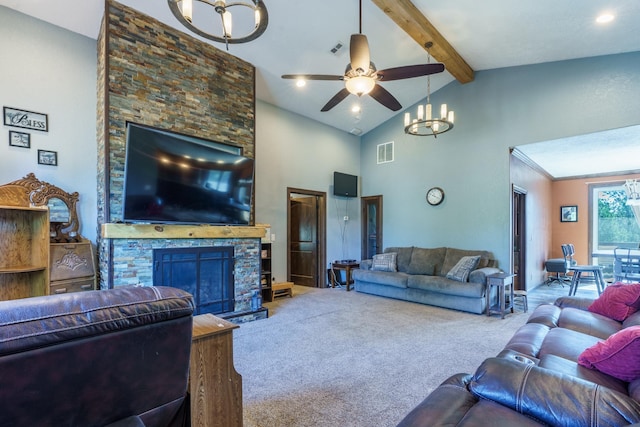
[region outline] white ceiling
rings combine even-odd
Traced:
[[[518,146],[517,150],[533,162],[542,167],[551,177],[555,179],[588,176],[595,174],[614,174],[621,171],[640,172],[640,125],[639,125],[571,137]]]
[[[461,0],[443,1],[413,0],[414,4],[441,33],[475,71],[635,51],[640,51],[640,0],[530,0],[524,1],[502,0]],[[261,37],[250,43],[230,46],[230,53],[253,64],[257,71],[257,97],[261,100],[348,132],[357,127],[365,133],[394,116],[401,122],[401,112],[390,111],[367,96],[361,98],[351,95],[331,111],[323,113],[319,110],[343,85],[338,81],[311,81],[302,89],[297,88],[294,81],[280,79],[281,74],[311,73],[318,74],[342,74],[349,61],[348,46],[350,35],[358,32],[358,0],[265,0],[269,13],[269,26]],[[362,31],[368,37],[372,59],[378,69],[425,63],[427,59],[426,52],[375,5],[369,0],[363,0]],[[97,38],[105,0],[0,0],[0,4],[92,38]],[[406,107],[411,106],[426,96],[426,77],[381,83]],[[120,0],[126,5],[186,32],[169,10],[166,0]],[[431,76],[432,92],[455,80],[446,72]],[[596,24],[595,17],[604,12],[615,14],[615,20],[607,25]],[[338,41],[345,44],[342,55],[336,56],[329,51]],[[349,110],[359,102],[363,110],[357,116]],[[223,50],[224,44],[209,42]]]

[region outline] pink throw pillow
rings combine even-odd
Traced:
[[[640,309],[640,283],[630,284],[616,283],[606,287],[604,291],[588,308],[589,312],[597,313],[618,321],[624,321],[627,317]]]
[[[630,382],[640,378],[640,326],[631,326],[612,335],[607,340],[598,343],[588,348],[581,353],[578,359],[579,364],[590,369],[594,369],[624,381]]]

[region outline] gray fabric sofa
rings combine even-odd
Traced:
[[[396,271],[377,271],[372,260],[361,260],[360,268],[353,271],[356,290],[360,292],[458,310],[480,314],[486,312],[486,276],[500,271],[490,252],[478,250],[464,250],[445,247],[433,248],[407,247],[391,247],[384,250],[385,254],[396,253]],[[478,264],[469,274],[466,281],[454,280],[446,277],[463,257],[479,256]],[[492,295],[492,304],[495,300],[495,295]]]

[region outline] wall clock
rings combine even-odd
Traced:
[[[429,189],[426,194],[426,199],[429,204],[433,206],[436,206],[442,203],[444,199],[444,190],[439,187],[434,187],[430,189]]]

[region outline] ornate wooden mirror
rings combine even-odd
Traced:
[[[52,243],[69,242],[79,242],[83,240],[79,233],[79,223],[76,206],[79,196],[78,192],[68,193],[58,187],[37,179],[32,172],[23,178],[0,186],[0,198],[5,205],[24,206],[33,205],[37,206],[48,205],[50,213],[50,237]]]

